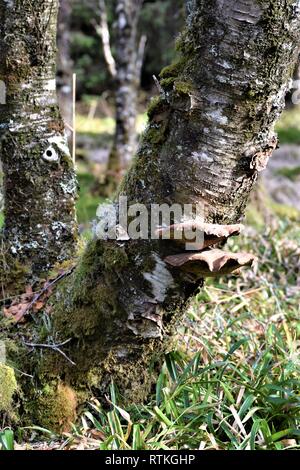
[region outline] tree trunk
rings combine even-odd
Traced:
[[[140,11],[144,0],[118,0],[116,7],[116,39],[115,43],[116,51],[116,75],[114,79],[116,114],[116,127],[113,145],[109,159],[108,168],[108,177],[106,183],[106,191],[111,195],[116,188],[128,166],[136,150],[137,142],[136,123],[138,90],[141,77],[141,67],[138,55],[137,32],[137,28]]]
[[[72,8],[70,0],[60,0],[60,5],[58,19],[58,28],[57,41],[58,51],[57,58],[58,62],[57,73],[57,88],[59,105],[62,116],[65,122],[71,126],[72,122],[72,71],[73,63],[71,57],[70,45],[71,23],[71,18]],[[66,129],[69,141],[71,140],[72,134],[71,129]]]
[[[62,346],[65,358],[55,350],[46,349],[41,361],[40,355],[30,356],[28,371],[38,377],[37,392],[29,394],[30,382],[23,386],[33,402],[36,421],[44,425],[58,427],[74,417],[77,400],[82,401],[91,393],[103,395],[111,381],[115,382],[125,402],[145,400],[157,376],[157,371],[165,352],[171,349],[173,330],[185,311],[186,304],[207,275],[214,276],[230,272],[240,266],[251,264],[252,256],[226,253],[219,249],[230,235],[239,234],[240,226],[232,225],[241,221],[248,198],[259,173],[265,166],[276,144],[274,125],[281,112],[299,50],[300,12],[294,1],[278,0],[216,0],[209,2],[199,0],[194,3],[187,27],[178,44],[182,54],[179,61],[161,72],[163,93],[150,106],[148,127],[142,139],[135,162],[121,186],[120,195],[127,195],[129,205],[138,202],[149,208],[151,204],[192,204],[204,207],[205,224],[193,221],[204,233],[204,242],[200,251],[185,251],[184,239],[152,240],[95,240],[90,243],[77,268],[58,290],[53,305],[52,325],[49,337],[60,343],[68,342]],[[46,337],[35,334],[36,343],[47,342]],[[22,371],[28,362],[21,353]],[[68,403],[68,408],[60,406],[61,402]]]
[[[13,264],[29,274],[38,275],[54,265],[71,257],[74,252],[77,231],[75,216],[76,180],[72,160],[67,143],[64,127],[57,104],[56,93],[56,27],[58,2],[50,0],[22,1],[12,0],[7,2],[0,1],[0,24],[1,34],[0,79],[6,83],[6,105],[0,105],[1,137],[1,159],[3,164],[5,203],[5,224],[3,235],[6,251],[1,258],[1,284],[8,277],[12,280]],[[10,272],[5,268],[8,263]]]
[[[291,90],[287,93],[286,98],[286,109],[290,109],[300,104],[299,98],[300,80],[300,57],[298,57],[298,60],[295,67],[293,77],[293,86]]]

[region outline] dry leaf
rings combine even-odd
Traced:
[[[92,438],[101,441],[105,441],[106,437],[104,433],[101,431],[96,429],[93,429],[89,430],[89,433]]]
[[[33,311],[36,312],[37,312],[43,309],[45,305],[45,302],[41,300],[37,301],[33,306]]]
[[[3,309],[4,315],[7,318],[12,319],[16,322],[19,322],[23,320],[26,313],[30,304],[29,302],[25,303],[21,303],[16,305],[11,305],[10,307],[6,308]]]
[[[256,320],[254,319],[244,320],[244,327],[250,332],[255,333],[259,336],[264,336],[265,332],[265,329],[263,325]]]

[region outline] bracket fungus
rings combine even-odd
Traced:
[[[191,220],[164,228],[160,228],[156,233],[165,239],[168,238],[175,241],[180,245],[191,243],[191,234],[197,242],[193,245],[193,251],[167,256],[164,260],[166,264],[182,271],[197,279],[208,277],[215,277],[234,272],[244,266],[252,266],[256,259],[254,255],[246,253],[235,253],[227,252],[215,247],[215,246],[225,242],[230,237],[239,235],[245,226],[241,224],[225,225],[209,224],[195,220]]]
[[[185,253],[166,257],[164,261],[169,265],[175,268],[178,268],[185,272],[194,276],[197,278],[216,277],[226,274],[230,274],[244,266],[252,266],[257,259],[254,255],[246,253],[235,253],[227,252],[217,249],[210,249],[205,251]]]
[[[180,244],[194,243],[200,240],[201,242],[196,244],[194,249],[201,250],[226,241],[230,237],[239,235],[244,228],[243,224],[226,225],[210,224],[195,220],[187,221],[181,223],[172,225],[168,227],[159,228],[156,233],[161,239],[168,239],[176,241]]]

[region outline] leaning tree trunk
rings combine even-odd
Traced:
[[[14,266],[15,270],[37,275],[48,269],[56,263],[68,259],[74,252],[76,236],[76,225],[74,205],[76,194],[76,181],[72,160],[67,143],[63,122],[58,109],[56,95],[56,27],[58,2],[50,0],[12,0],[7,2],[0,1],[0,79],[6,83],[6,105],[0,105],[1,139],[1,159],[3,164],[5,203],[5,224],[3,234],[3,243],[6,249],[1,255],[1,283],[5,285],[7,276],[12,281]]]
[[[71,126],[72,122],[72,116],[73,112],[72,107],[72,69],[73,63],[71,57],[70,43],[71,35],[71,15],[72,11],[71,0],[60,0],[60,5],[58,19],[58,26],[57,43],[58,51],[57,58],[58,62],[57,71],[57,90],[60,110],[65,123]],[[72,134],[69,127],[66,130],[70,142]]]
[[[230,235],[239,233],[241,221],[248,198],[259,173],[265,166],[276,145],[274,125],[280,114],[299,50],[300,12],[296,1],[276,0],[216,0],[209,2],[198,0],[193,3],[187,27],[179,42],[181,57],[178,62],[163,70],[161,77],[162,94],[152,104],[149,110],[149,125],[143,137],[134,165],[121,186],[120,195],[127,195],[129,203],[156,204],[191,204],[204,206],[205,223],[194,220],[191,225],[196,226],[204,233],[204,242],[198,251],[187,252],[182,238],[169,240],[127,240],[119,226],[120,240],[93,240],[74,273],[58,290],[53,305],[52,325],[48,341],[45,335],[31,334],[35,343],[48,343],[48,349],[31,346],[31,357],[26,346],[21,348],[19,369],[35,376],[38,388],[33,392],[31,380],[23,378],[24,396],[33,402],[23,409],[34,414],[36,422],[53,427],[65,426],[74,416],[77,401],[83,401],[91,392],[102,396],[113,379],[126,402],[144,400],[156,378],[164,352],[172,348],[173,328],[184,314],[186,303],[205,277],[227,273],[242,265],[251,264],[251,255],[227,253],[219,249]],[[49,350],[50,339],[61,346],[62,351],[52,343],[53,351]]]
[[[122,176],[128,167],[133,155],[136,151],[137,139],[136,125],[138,92],[141,76],[141,66],[137,41],[137,28],[140,11],[144,0],[118,0],[116,6],[116,38],[115,42],[116,54],[115,60],[116,66],[116,74],[114,79],[116,114],[116,127],[113,146],[109,157],[108,170],[108,177],[106,183],[106,191],[110,194],[115,190]]]

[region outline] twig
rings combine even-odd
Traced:
[[[99,0],[100,20],[100,25],[97,24],[95,20],[91,22],[94,26],[98,35],[99,35],[102,41],[104,58],[107,65],[107,67],[112,78],[115,79],[117,74],[116,62],[113,56],[111,48],[110,39],[110,35],[107,16],[107,12],[105,2],[105,0]]]
[[[74,267],[68,271],[64,273],[63,273],[47,285],[36,294],[33,299],[30,303],[26,308],[24,312],[23,316],[25,316],[39,299],[43,296],[42,295],[48,291],[50,287],[54,286],[55,284],[65,277],[69,275],[73,272],[75,268]]]
[[[35,376],[26,373],[14,367],[13,369],[17,372],[21,374],[21,375],[27,377],[32,378]]]
[[[165,95],[165,93],[159,81],[155,75],[153,75],[153,79],[158,90],[160,94]]]
[[[140,40],[138,49],[137,56],[136,65],[137,75],[139,78],[140,81],[141,79],[141,77],[144,60],[146,44],[147,44],[147,37],[146,35],[142,35]]]
[[[66,127],[73,133],[74,131],[73,127],[66,122],[65,123]]]
[[[24,342],[25,346],[33,348],[35,348],[50,349],[60,354],[69,362],[73,365],[75,366],[77,364],[71,360],[60,348],[65,345],[71,342],[72,340],[71,338],[59,344],[40,344],[28,343]]]
[[[73,163],[75,166],[76,158],[76,77],[77,79],[76,74],[73,74],[73,118],[72,122],[73,132],[73,141],[72,149]]]

